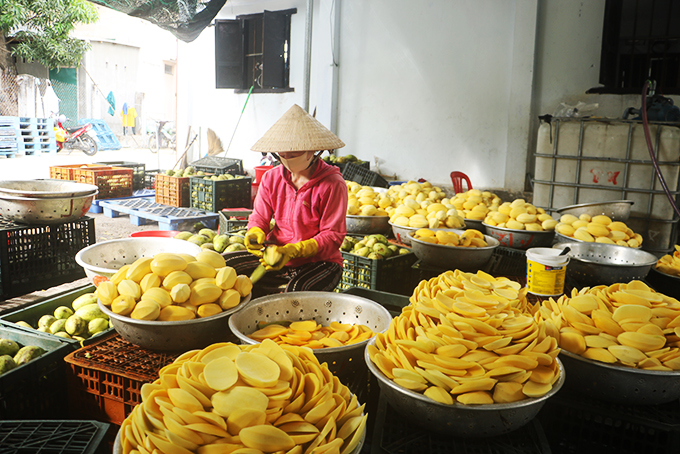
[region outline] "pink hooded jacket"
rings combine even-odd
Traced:
[[[290,172],[281,164],[263,175],[254,204],[253,211],[249,218],[248,228],[259,227],[267,234],[267,241],[279,245],[294,243],[313,238],[317,241],[319,247],[318,252],[314,257],[291,260],[287,266],[296,267],[306,263],[322,261],[329,261],[342,265],[342,258],[339,249],[346,234],[346,214],[348,197],[346,184],[338,168],[330,165],[319,159],[316,170],[308,182],[297,191],[290,179]],[[276,226],[270,232],[270,220],[273,216]]]

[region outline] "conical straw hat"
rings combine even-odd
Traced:
[[[254,144],[251,150],[258,152],[316,151],[337,149],[346,146],[343,142],[317,120],[306,112],[299,106],[295,104]]]

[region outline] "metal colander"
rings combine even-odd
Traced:
[[[404,388],[388,378],[375,366],[366,349],[364,358],[369,370],[378,380],[381,394],[394,409],[410,421],[431,431],[456,437],[489,437],[508,433],[518,429],[530,422],[538,413],[549,398],[557,393],[565,382],[565,371],[559,359],[560,377],[550,392],[539,398],[528,398],[512,403],[480,405],[467,405],[456,403],[449,405],[439,403],[417,392]],[[371,339],[370,344],[374,344],[376,339]]]
[[[645,370],[629,367],[605,363],[585,358],[561,349],[559,356],[568,372],[566,387],[596,399],[629,405],[656,405],[673,401],[680,398],[680,371],[663,371]]]
[[[232,331],[243,343],[252,344],[259,343],[247,336],[258,329],[258,322],[314,320],[319,324],[327,326],[334,321],[347,324],[362,324],[368,326],[374,333],[386,331],[392,318],[388,310],[374,301],[354,295],[331,292],[321,292],[307,291],[271,295],[255,299],[229,319],[229,326]],[[315,349],[314,352],[320,363],[327,362],[329,369],[342,379],[342,371],[351,365],[363,366],[363,352],[368,342],[366,341],[339,347]],[[342,382],[349,386],[347,382]]]
[[[577,283],[585,286],[608,285],[616,283],[625,283],[635,280],[641,280],[645,278],[653,265],[657,262],[657,258],[652,254],[641,250],[621,246],[590,242],[574,242],[572,243],[557,243],[554,248],[563,249],[567,247],[571,249],[569,253],[570,261],[567,267],[567,277]]]

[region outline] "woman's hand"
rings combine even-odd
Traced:
[[[246,234],[244,238],[244,243],[248,251],[252,254],[258,257],[262,257],[263,253],[264,244],[266,239],[266,236],[263,230],[257,227],[252,227]]]
[[[278,253],[283,257],[274,264],[269,264],[263,259],[260,260],[267,270],[268,271],[274,271],[279,270],[292,259],[312,257],[318,253],[318,244],[314,238],[296,243],[293,243],[281,246],[273,246]]]

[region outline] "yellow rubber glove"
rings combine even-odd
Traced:
[[[317,254],[318,250],[318,244],[314,238],[306,240],[297,243],[293,243],[281,246],[274,246],[279,253],[283,255],[283,258],[277,263],[272,265],[268,264],[262,259],[260,260],[267,270],[268,271],[274,271],[279,270],[289,262],[290,260],[298,258],[304,258],[311,257]]]
[[[266,239],[266,235],[263,230],[258,227],[253,227],[249,229],[245,236],[244,241],[246,248],[250,253],[256,256],[261,258],[263,254],[264,243]]]

